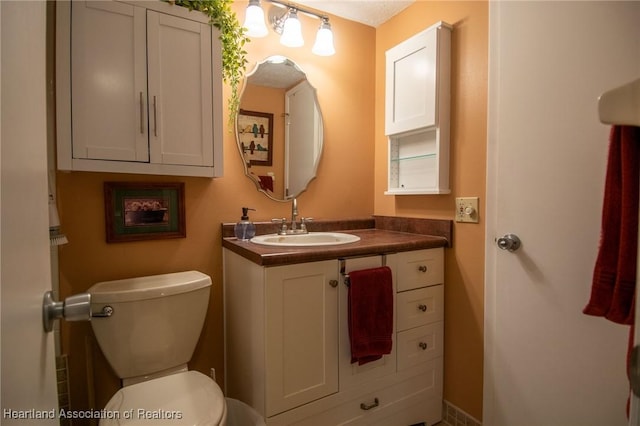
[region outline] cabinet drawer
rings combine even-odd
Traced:
[[[429,425],[435,425],[442,421],[442,411],[443,405],[442,400],[442,396],[437,397],[425,398],[420,393],[406,400],[394,405],[399,409],[393,410],[386,410],[390,412],[381,413],[385,417],[373,419],[373,423],[367,423],[366,426],[387,426],[410,425],[418,425],[422,424]]]
[[[399,292],[444,283],[444,248],[437,248],[403,253],[398,257],[397,276],[397,291]]]
[[[305,426],[332,425],[369,426],[373,424],[395,426],[399,425],[397,416],[414,420],[411,424],[425,422],[432,424],[434,420],[440,420],[442,397],[442,362],[440,358],[427,365],[420,374],[388,387],[367,393],[339,404],[330,409],[302,419],[286,422],[287,425]],[[267,424],[285,424],[277,417],[267,419]],[[437,405],[426,402],[437,401]]]
[[[397,352],[398,372],[424,362],[443,357],[443,321],[432,324],[397,333]]]
[[[437,285],[404,292],[397,294],[396,302],[397,304],[397,330],[401,331],[444,320],[444,285]]]

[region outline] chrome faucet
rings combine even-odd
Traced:
[[[293,197],[292,202],[291,225],[290,229],[292,233],[296,233],[297,229],[297,218],[299,214],[298,212],[297,203],[297,199]]]
[[[308,233],[306,226],[306,222],[312,221],[312,218],[308,218],[302,217],[300,222],[298,225],[297,218],[299,215],[297,204],[297,199],[293,197],[292,204],[291,223],[289,228],[286,222],[286,218],[278,219],[272,219],[272,222],[280,224],[280,229],[278,232],[279,235],[304,234]]]

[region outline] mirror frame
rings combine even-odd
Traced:
[[[240,96],[240,100],[234,123],[234,135],[236,140],[236,144],[244,169],[244,173],[247,178],[253,182],[259,192],[261,192],[274,201],[283,202],[289,202],[307,190],[311,182],[318,177],[317,173],[324,149],[324,119],[317,94],[317,89],[309,80],[308,76],[296,62],[286,56],[278,55],[273,55],[257,62],[253,69],[245,75],[242,90]],[[242,105],[242,101],[248,86],[250,77],[257,73],[261,65],[268,63],[277,63],[279,62],[287,62],[303,75],[305,79],[288,89],[289,90],[304,81],[306,81],[312,90],[314,105],[320,122],[318,126],[320,140],[315,142],[318,146],[318,153],[314,160],[312,171],[309,178],[306,182],[304,188],[297,193],[292,195],[281,194],[283,198],[279,198],[275,195],[262,188],[259,181],[250,172],[251,164],[247,164],[242,150],[238,127],[238,117],[241,110],[245,110]],[[288,156],[285,150],[283,180],[285,177],[287,166]],[[285,144],[286,135],[288,131],[285,124],[285,131],[282,137],[282,143]],[[271,143],[275,144],[278,142],[274,139]]]

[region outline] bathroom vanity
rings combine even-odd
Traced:
[[[444,247],[449,245],[445,237],[371,228],[343,231],[360,237],[360,241],[342,245],[318,247],[269,247],[230,238],[223,238],[225,292],[226,392],[228,397],[239,399],[254,407],[264,417],[268,425],[319,425],[351,424],[410,425],[423,422],[429,426],[441,420],[442,400],[444,294]],[[350,272],[385,265],[392,269],[394,306],[393,346],[391,353],[364,365],[352,364],[347,323],[348,315],[346,278]]]

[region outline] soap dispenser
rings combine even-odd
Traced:
[[[235,237],[239,240],[245,241],[249,240],[255,236],[256,229],[254,223],[249,220],[248,213],[249,210],[255,211],[256,210],[247,207],[243,207],[241,220],[236,224],[234,229]]]

